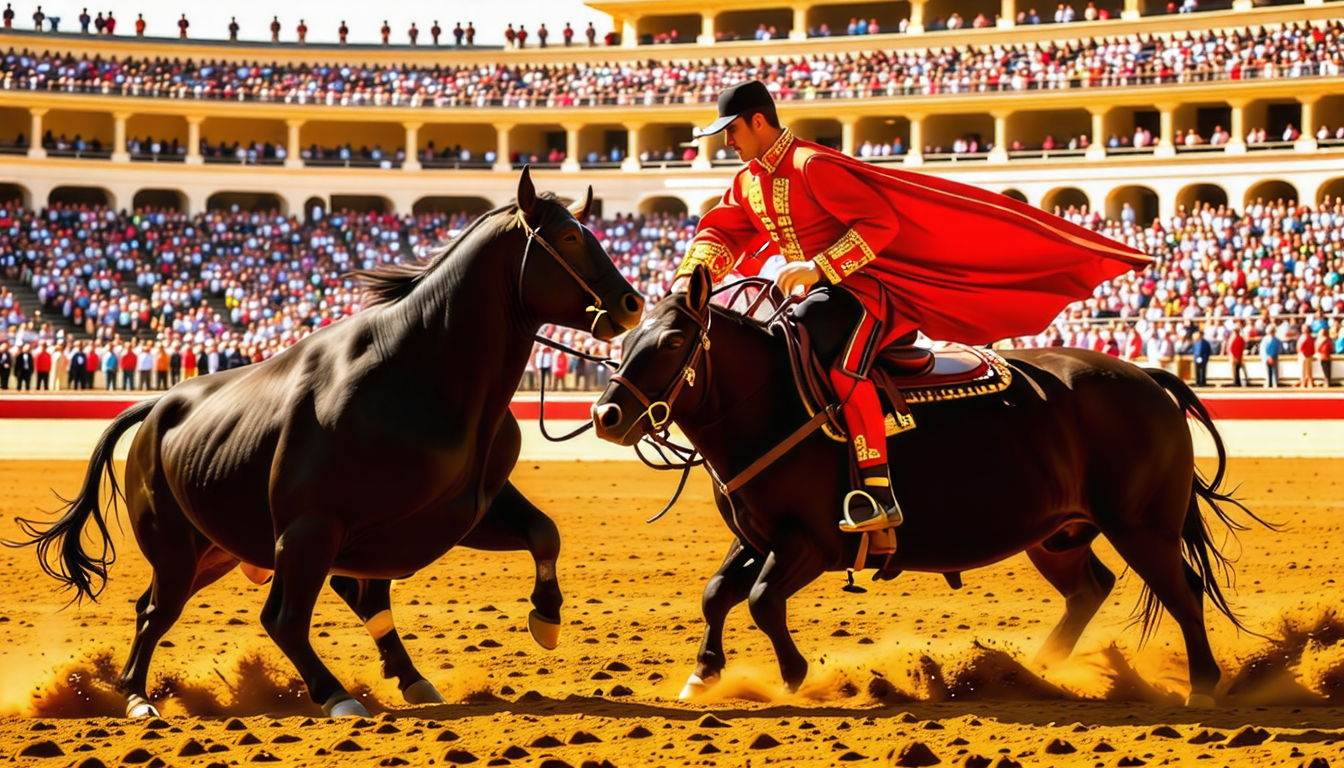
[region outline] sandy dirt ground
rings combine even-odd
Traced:
[[[331,668],[375,713],[370,719],[328,721],[305,697],[294,672],[257,624],[265,592],[236,571],[195,597],[156,655],[151,675],[163,719],[131,721],[118,717],[124,706],[110,688],[133,634],[133,602],[148,583],[148,569],[132,540],[124,541],[102,601],[68,609],[30,550],[0,549],[0,760],[21,766],[348,765],[698,766],[856,764],[990,766],[1344,766],[1344,622],[1332,612],[1341,602],[1344,459],[1236,459],[1230,476],[1251,508],[1286,527],[1280,532],[1254,529],[1226,547],[1240,556],[1232,602],[1260,637],[1238,632],[1221,616],[1208,617],[1212,643],[1225,673],[1218,709],[1191,711],[1180,706],[1187,689],[1183,642],[1170,619],[1145,647],[1128,621],[1142,586],[1132,574],[1123,578],[1069,661],[1044,670],[1031,659],[1059,615],[1064,602],[1021,556],[965,576],[965,587],[954,591],[940,576],[908,574],[859,594],[843,593],[844,574],[829,574],[791,600],[791,626],[812,670],[798,693],[783,692],[771,648],[743,606],[733,612],[726,633],[729,667],[717,689],[690,703],[677,702],[701,636],[700,593],[731,541],[699,477],[675,511],[655,526],[642,522],[666,500],[676,479],[630,463],[525,463],[515,473],[517,484],[558,522],[565,543],[558,572],[566,599],[561,647],[543,651],[525,630],[533,568],[527,554],[456,550],[392,591],[399,626],[414,659],[451,703],[418,709],[403,704],[395,684],[381,679],[376,649],[361,624],[328,589],[317,607],[312,638]],[[50,489],[73,494],[85,468],[81,462],[0,462],[0,538],[17,536],[16,518],[56,507]],[[1098,553],[1118,575],[1124,568],[1109,546],[1099,542]]]

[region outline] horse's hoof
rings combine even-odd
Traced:
[[[327,715],[334,718],[345,717],[371,717],[369,711],[357,700],[347,697],[334,701],[330,701],[322,706]]]
[[[560,622],[546,617],[533,609],[528,616],[528,628],[535,641],[542,647],[548,650],[554,650],[558,645],[561,628]]]
[[[127,706],[127,717],[134,718],[161,717],[159,711],[150,703],[138,695],[129,698]]]
[[[699,675],[692,673],[678,697],[679,700],[686,701],[698,696],[706,692],[718,682],[718,676],[713,676],[707,679],[702,679]]]
[[[1193,709],[1211,709],[1216,707],[1215,699],[1210,695],[1204,694],[1191,693],[1186,700],[1185,707]]]
[[[410,704],[420,705],[445,703],[446,701],[432,683],[425,679],[421,679],[407,687],[403,692],[404,700]]]

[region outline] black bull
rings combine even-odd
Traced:
[[[1149,371],[1091,351],[1060,348],[1006,353],[1015,378],[1008,389],[997,395],[912,407],[918,428],[889,440],[893,485],[906,516],[888,577],[902,570],[953,573],[988,565],[1022,551],[1066,600],[1066,612],[1045,642],[1043,659],[1066,658],[1116,581],[1089,546],[1103,534],[1146,585],[1141,614],[1145,638],[1165,607],[1178,622],[1187,646],[1193,705],[1209,705],[1220,675],[1204,626],[1203,597],[1240,626],[1220,590],[1214,571],[1228,564],[1212,543],[1199,505],[1202,499],[1224,523],[1242,530],[1219,505],[1227,502],[1263,522],[1219,490],[1226,466],[1224,446],[1204,406],[1183,382],[1164,371]],[[666,298],[625,341],[621,367],[593,409],[598,435],[630,446],[668,413],[657,402],[670,398],[670,416],[724,482],[745,470],[809,419],[796,393],[784,345],[760,324],[709,303],[710,279],[703,268],[692,277],[689,292]],[[704,591],[705,634],[685,696],[702,689],[717,677],[726,663],[721,637],[731,607],[748,600],[752,618],[773,644],[786,686],[797,688],[809,667],[787,629],[786,600],[823,573],[853,565],[860,538],[837,530],[842,498],[849,489],[848,447],[816,432],[736,492],[731,502],[715,489],[718,508],[737,539]],[[1218,453],[1217,473],[1207,483],[1196,473],[1187,413],[1212,434]],[[882,567],[885,556],[870,556],[869,567]]]
[[[185,381],[161,397],[136,404],[112,422],[97,444],[82,489],[54,524],[25,523],[45,570],[84,596],[97,597],[114,554],[98,494],[104,473],[118,494],[111,456],[117,439],[140,421],[125,470],[125,499],[135,538],[154,571],[151,585],[137,603],[137,632],[119,684],[131,716],[157,714],[145,693],[148,669],[156,644],[178,618],[190,596],[243,563],[275,572],[260,623],[299,671],[313,700],[331,714],[367,714],[316,655],[308,638],[313,607],[327,575],[377,641],[387,677],[397,676],[404,697],[415,704],[443,700],[410,662],[389,613],[389,580],[414,573],[457,545],[486,550],[529,550],[537,563],[530,627],[540,643],[554,648],[562,599],[554,571],[560,543],[555,524],[507,482],[520,450],[520,429],[508,409],[542,323],[590,329],[601,338],[613,337],[639,321],[644,304],[581,221],[592,202],[591,188],[577,220],[553,195],[538,196],[525,169],[515,205],[486,214],[428,262],[366,274],[373,306],[313,334],[261,364]],[[91,516],[99,529],[102,553],[85,553],[80,537]]]

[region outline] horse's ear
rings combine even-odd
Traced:
[[[708,268],[704,264],[699,264],[694,269],[689,279],[688,296],[688,307],[698,314],[704,313],[708,305],[712,290],[712,277]]]
[[[569,208],[572,215],[581,223],[587,220],[592,209],[593,195],[593,190],[591,185],[589,185],[584,199],[581,206],[577,202]]]
[[[536,208],[537,196],[535,188],[530,175],[530,167],[525,165],[521,174],[516,198],[518,207],[527,219],[532,219]]]

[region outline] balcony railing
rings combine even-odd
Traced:
[[[488,170],[494,165],[490,162],[485,160],[464,160],[453,158],[433,158],[420,161],[422,168],[431,169],[465,169]]]
[[[47,149],[47,157],[64,158],[89,159],[97,159],[106,160],[111,158],[112,153],[112,149],[89,150],[59,149]]]
[[[253,158],[245,156],[241,157],[236,155],[228,154],[224,155],[203,155],[202,159],[205,164],[224,165],[260,165],[279,166],[284,164],[284,159],[259,157]]]
[[[131,152],[130,159],[135,162],[176,163],[181,163],[185,162],[186,157],[185,153],[181,154],[171,153],[167,154],[163,153],[141,152]]]

